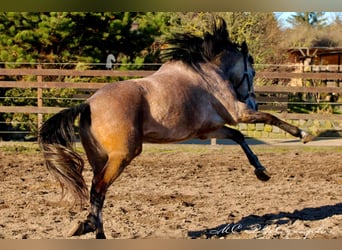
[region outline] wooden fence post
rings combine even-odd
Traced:
[[[37,90],[37,106],[38,108],[42,108],[43,106],[43,98],[42,94],[43,92],[41,87],[38,87]],[[38,130],[39,130],[43,122],[43,115],[42,113],[38,113],[37,116],[37,124]],[[43,81],[43,79],[42,75],[37,75],[37,82],[39,82],[39,83]],[[40,70],[42,69],[42,65],[40,64],[38,64],[37,67],[38,70]]]

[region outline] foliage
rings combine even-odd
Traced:
[[[335,47],[342,46],[341,31],[342,24],[339,16],[337,15],[332,23],[328,24],[327,19],[324,15],[324,12],[298,12],[290,17],[286,20],[291,24],[292,24],[292,28],[287,29],[283,31],[283,36],[287,38],[283,46],[286,47],[309,47],[313,46],[320,47]]]
[[[253,12],[233,12],[227,14],[228,22],[230,29],[231,38],[236,41],[240,43],[244,40],[249,45],[249,49],[254,58],[256,64],[266,64],[279,63],[282,57],[280,56],[283,54],[278,52],[279,44],[281,41],[281,37],[279,25],[273,13]]]
[[[295,12],[297,13],[292,15],[286,20],[295,27],[295,26],[299,26],[304,25],[317,28],[321,28],[327,26],[327,18],[324,17],[324,12]]]
[[[153,43],[154,37],[160,35],[160,27],[162,23],[156,14],[150,13],[126,12],[105,12],[101,13],[91,12],[59,12],[37,13],[10,13],[0,13],[0,46],[1,50],[0,61],[7,62],[11,62],[42,63],[46,62],[57,63],[73,63],[71,62],[98,63],[105,62],[107,55],[111,53],[115,55],[119,61],[121,55],[128,56],[131,62],[135,57],[143,55],[143,51]],[[138,27],[134,27],[134,23],[138,23]]]

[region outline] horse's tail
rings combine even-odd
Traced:
[[[76,201],[78,201],[82,204],[88,197],[88,189],[82,174],[84,162],[79,154],[75,151],[74,146],[75,139],[74,122],[78,115],[82,113],[87,107],[89,110],[89,104],[84,103],[77,106],[63,110],[48,119],[41,127],[39,133],[39,144],[43,152],[47,168],[50,172],[60,184],[62,188],[62,200],[68,191],[72,194]]]

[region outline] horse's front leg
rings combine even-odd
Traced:
[[[235,141],[235,142],[239,144],[245,153],[250,163],[255,169],[255,173],[258,179],[262,181],[267,181],[270,179],[270,175],[267,171],[265,167],[261,164],[257,156],[255,155],[246,142],[243,134],[239,131],[235,129],[233,129],[229,127],[224,127],[205,135],[201,137],[202,139],[207,138],[227,139],[231,139]]]
[[[314,136],[307,132],[297,127],[279,119],[279,118],[268,113],[261,112],[245,109],[240,115],[238,122],[243,123],[263,123],[276,126],[294,136],[300,138],[303,143],[306,143],[314,139]]]

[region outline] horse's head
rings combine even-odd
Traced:
[[[233,60],[236,60],[232,66],[231,61],[229,63],[231,66],[227,73],[230,81],[233,83],[238,99],[242,102],[246,103],[247,106],[253,110],[257,111],[258,108],[255,96],[253,79],[254,81],[255,71],[253,67],[253,58],[249,55],[248,51],[248,47],[246,43],[247,42],[243,42],[239,51],[234,53],[236,55],[226,60],[232,60],[232,58],[236,58]]]
[[[211,54],[216,56],[213,57],[215,62],[218,63],[223,74],[223,78],[227,80],[233,85],[239,101],[244,102],[250,108],[257,111],[257,104],[255,98],[253,79],[255,75],[255,71],[253,67],[253,60],[248,51],[248,47],[246,41],[239,45],[231,41],[228,32],[226,22],[222,18],[218,18],[216,22],[214,22],[213,35],[207,35],[207,39],[204,39],[210,41],[206,43],[207,48],[210,48]]]
[[[253,58],[249,54],[247,45],[244,41],[241,46],[235,44],[231,44],[219,55],[219,59],[220,67],[222,71],[224,79],[228,80],[230,84],[233,84],[234,89],[239,100],[239,101],[243,102],[251,109],[257,111],[257,103],[255,99],[255,95],[254,88],[253,79],[255,75],[255,71],[253,67]]]

